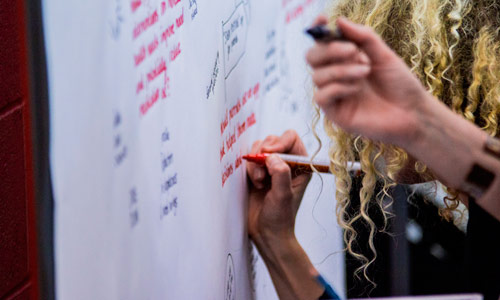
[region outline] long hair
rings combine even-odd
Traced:
[[[498,118],[500,110],[500,1],[488,0],[338,0],[329,11],[330,22],[334,23],[339,16],[344,16],[354,22],[366,25],[374,29],[385,41],[406,63],[431,94],[468,120],[475,123],[492,136],[498,135]],[[386,226],[389,217],[388,206],[392,203],[383,200],[390,198],[389,191],[396,183],[396,176],[408,162],[408,154],[400,148],[350,134],[337,127],[325,118],[324,129],[333,142],[329,154],[332,173],[336,176],[337,219],[344,232],[344,239],[347,251],[362,262],[362,266],[356,271],[356,275],[361,272],[368,281],[367,269],[376,259],[377,253],[373,243],[374,236],[379,231],[368,212],[370,206],[377,205],[383,213],[383,217]],[[347,208],[350,204],[349,193],[352,185],[352,181],[348,171],[348,162],[359,158],[364,175],[360,192],[360,210],[353,214],[348,212]],[[356,221],[363,221],[369,228],[369,246],[373,255],[370,259],[354,251],[353,245],[356,241],[357,233],[353,226]],[[446,207],[440,211],[443,217],[448,218],[451,211],[458,207],[457,192],[448,188],[449,195],[444,200]],[[416,172],[433,180],[424,163],[416,162],[414,166]],[[378,181],[383,190],[375,195],[375,186]]]

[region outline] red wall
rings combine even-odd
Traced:
[[[36,248],[33,197],[33,177],[30,130],[29,125],[29,107],[27,83],[27,73],[23,0],[0,0],[0,7],[0,300],[6,300],[37,299],[38,288],[37,283]]]

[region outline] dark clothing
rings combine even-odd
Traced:
[[[325,292],[323,294],[318,300],[330,300],[332,299],[325,290]]]
[[[479,293],[484,295],[484,300],[499,300],[500,294],[500,222],[479,206],[472,199],[469,202],[469,219],[465,244],[465,262],[463,271],[466,291],[473,293]],[[333,299],[326,292],[320,299]]]
[[[500,222],[479,206],[474,201],[470,201],[469,208],[469,218],[466,241],[465,258],[465,277],[470,291],[483,294],[485,300],[498,300],[500,296]]]

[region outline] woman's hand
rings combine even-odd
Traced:
[[[294,230],[295,218],[303,195],[311,176],[310,174],[300,174],[292,176],[289,166],[277,156],[272,155],[267,158],[265,167],[250,163],[247,164],[247,172],[250,179],[249,211],[248,228],[249,233],[254,241],[258,241],[262,235],[287,238],[294,237]],[[289,130],[284,133],[281,137],[273,136],[269,136],[263,141],[256,141],[252,146],[251,154],[263,153],[287,153],[307,156],[307,152],[304,145],[295,131]]]
[[[346,131],[364,136],[371,139],[393,144],[402,147],[411,155],[428,166],[436,177],[447,186],[466,192],[476,197],[476,202],[489,213],[500,220],[500,202],[497,197],[500,192],[500,162],[483,150],[488,135],[475,125],[456,114],[426,91],[422,85],[406,65],[384,42],[372,29],[351,22],[343,18],[339,18],[337,24],[347,41],[337,41],[326,44],[317,43],[307,54],[307,60],[313,69],[313,81],[319,87],[314,99],[330,120]],[[496,175],[495,181],[489,190],[483,192],[470,182],[470,176],[478,166]],[[315,24],[326,24],[326,18],[320,16]]]
[[[313,275],[314,267],[295,237],[294,226],[297,212],[307,185],[310,179],[311,174],[292,174],[288,165],[275,155],[267,157],[265,168],[252,163],[247,163],[247,172],[250,179],[248,218],[248,228],[249,234],[260,253],[268,269],[280,299],[316,299],[323,293],[324,289],[317,281]],[[256,141],[253,145],[251,153],[255,154],[264,152],[271,153],[287,153],[307,156],[306,150],[296,131],[288,130],[281,137],[269,136],[263,141]]]
[[[343,18],[339,18],[337,24],[347,41],[337,41],[326,44],[318,43],[307,53],[307,60],[313,69],[313,80],[319,89],[315,95],[315,101],[323,110],[328,118],[346,131],[372,139],[403,146],[415,135],[419,109],[425,102],[433,99],[406,65],[384,42],[373,30],[367,27],[353,23]],[[326,24],[327,20],[323,17],[318,17],[316,24]]]

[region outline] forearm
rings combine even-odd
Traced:
[[[258,249],[268,269],[280,299],[317,299],[323,294],[324,290],[314,277],[310,271],[314,268],[307,255],[293,235],[286,237],[277,237],[270,234],[266,235],[261,235],[252,238]]]
[[[476,164],[494,174],[495,178],[490,187],[480,198],[476,199],[477,203],[493,216],[500,220],[500,200],[498,196],[500,192],[500,161],[483,150],[487,138],[487,134],[471,123],[460,116],[452,112],[443,104],[433,99],[429,99],[416,114],[416,129],[413,135],[401,145],[406,150],[415,157],[431,167],[432,171],[444,184],[462,191],[467,191],[467,178],[473,167]]]

